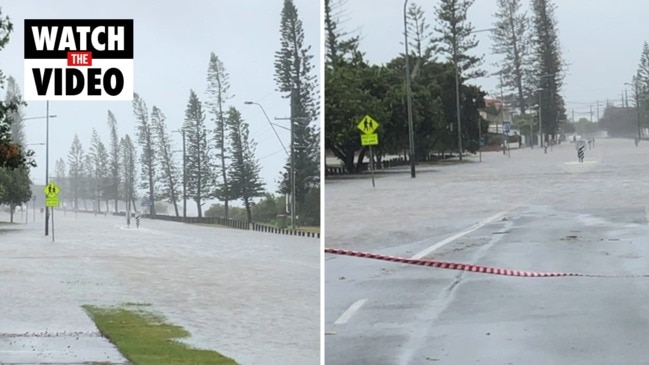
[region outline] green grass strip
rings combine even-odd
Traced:
[[[223,365],[236,365],[235,361],[214,351],[208,350],[195,349],[177,341],[181,338],[188,337],[189,333],[181,327],[166,323],[163,317],[142,310],[143,304],[133,305],[134,310],[124,307],[116,307],[102,308],[90,305],[82,306],[95,323],[102,335],[109,339],[116,346],[123,356],[135,365],[183,365],[188,364]]]

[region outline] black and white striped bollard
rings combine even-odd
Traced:
[[[584,153],[585,147],[584,145],[580,145],[578,149],[578,158],[580,163],[583,163],[584,157],[585,151]]]

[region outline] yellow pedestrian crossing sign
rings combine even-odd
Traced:
[[[52,182],[49,182],[46,186],[44,190],[45,195],[49,198],[54,197],[55,197],[60,193],[60,189],[57,185]]]
[[[357,126],[359,130],[361,130],[362,133],[367,134],[372,134],[379,127],[379,123],[377,122],[372,118],[368,115],[364,115],[366,116],[361,120]]]

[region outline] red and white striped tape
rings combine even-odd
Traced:
[[[613,277],[617,278],[624,277],[649,277],[649,275],[600,275],[577,273],[545,272],[534,272],[496,268],[478,265],[448,262],[431,260],[416,259],[357,251],[331,248],[325,248],[325,253],[365,258],[379,260],[408,264],[446,269],[498,275],[521,277]]]

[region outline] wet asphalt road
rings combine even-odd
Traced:
[[[127,228],[123,218],[96,216],[88,214],[55,213],[56,243],[43,236],[43,222],[39,214],[35,223],[28,224],[0,225],[0,364],[68,364],[91,363],[122,364],[125,360],[109,342],[101,336],[81,306],[85,304],[104,306],[121,305],[128,302],[150,304],[146,309],[164,315],[170,323],[184,327],[192,336],[181,341],[198,348],[216,350],[242,364],[285,364],[294,361],[301,364],[318,364],[320,360],[320,252],[318,239],[202,226],[143,219],[140,229]],[[9,218],[5,213],[0,213],[0,221]]]
[[[579,272],[613,276],[606,278],[577,277],[557,278],[518,278],[421,267],[350,257],[325,255],[325,363],[329,364],[649,364],[645,342],[649,334],[649,277],[623,277],[649,274],[649,226],[647,222],[649,199],[649,144],[645,143],[636,148],[631,140],[597,140],[596,149],[586,151],[586,163],[578,165],[573,144],[562,144],[545,154],[540,149],[512,151],[510,159],[498,153],[483,153],[483,162],[441,167],[420,167],[416,180],[407,174],[381,174],[374,190],[369,180],[328,180],[326,188],[326,246],[429,259],[467,263],[538,272]]]

